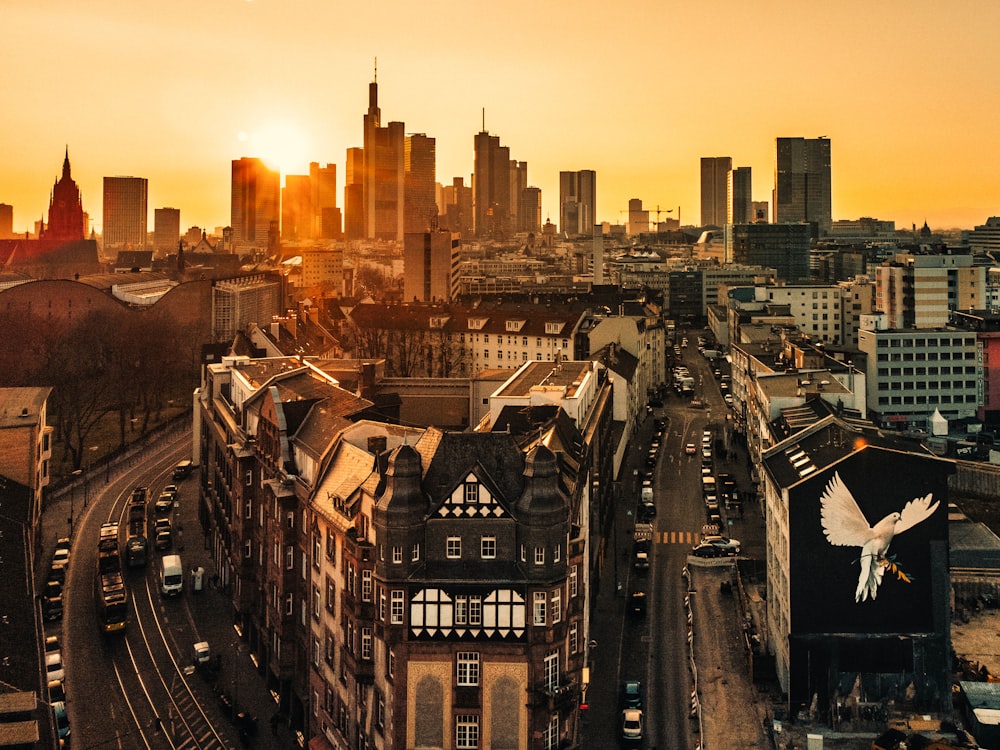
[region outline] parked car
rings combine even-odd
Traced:
[[[724,550],[729,554],[738,554],[741,548],[741,544],[739,540],[720,535],[704,536],[702,543],[711,544],[719,548]]]
[[[60,741],[64,740],[68,741],[71,734],[70,725],[65,702],[56,702],[51,704],[57,732],[57,735]]]
[[[64,666],[60,651],[54,651],[46,654],[45,660],[46,668],[46,675],[47,681],[51,681],[56,680],[60,681],[64,680],[65,676]]]
[[[622,739],[628,742],[641,742],[643,735],[643,713],[641,709],[635,708],[627,708],[622,711],[622,718],[621,733]]]
[[[43,618],[48,621],[61,620],[63,615],[63,585],[59,581],[50,579],[46,582],[42,596]]]
[[[62,564],[53,563],[48,574],[48,580],[56,581],[61,584],[65,584],[66,580],[66,566]]]
[[[68,565],[71,549],[71,543],[69,538],[61,538],[57,541],[53,557],[53,564],[57,564]]]
[[[63,680],[48,680],[48,689],[49,703],[66,702],[66,694]]]
[[[60,650],[60,644],[58,636],[54,635],[46,636],[44,643],[46,653]]]
[[[174,498],[165,493],[160,495],[154,505],[154,510],[157,515],[168,515],[174,507]]]
[[[637,680],[626,680],[622,682],[620,699],[622,709],[626,709],[630,708],[637,709],[642,709],[643,705],[641,690],[641,682]]]
[[[729,553],[725,550],[712,544],[704,543],[699,543],[692,548],[691,555],[702,558],[719,558],[728,556]]]

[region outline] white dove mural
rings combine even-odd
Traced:
[[[901,511],[891,513],[871,527],[853,496],[841,479],[838,471],[829,482],[821,498],[821,522],[827,539],[831,545],[859,547],[861,569],[855,596],[856,602],[862,602],[869,598],[874,600],[887,567],[892,566],[902,580],[909,580],[886,555],[894,536],[909,529],[930,517],[938,507],[939,502],[932,502],[932,493],[906,503]]]

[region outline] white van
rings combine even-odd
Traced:
[[[182,593],[184,575],[181,559],[179,555],[174,554],[163,556],[161,561],[160,580],[160,588],[162,596],[176,596]]]

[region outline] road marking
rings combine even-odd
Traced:
[[[693,545],[700,541],[701,532],[685,531],[664,531],[658,532],[655,536],[655,542],[663,544],[678,544]]]

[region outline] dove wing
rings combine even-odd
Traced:
[[[838,471],[828,484],[821,498],[821,520],[824,532],[831,545],[864,547],[871,537],[873,531],[850,491],[842,481]]]
[[[916,525],[931,516],[936,510],[939,505],[939,501],[932,504],[932,494],[928,494],[920,498],[916,498],[906,503],[900,514],[900,519],[894,524],[894,534],[898,534]]]

